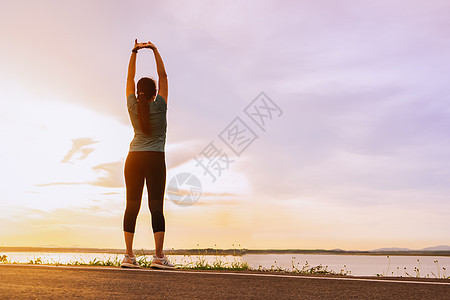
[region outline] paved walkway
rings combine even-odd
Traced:
[[[442,280],[383,278],[353,278],[293,275],[287,274],[273,274],[245,272],[183,270],[124,269],[116,267],[82,267],[0,264],[0,298],[34,298],[42,299],[55,298],[108,298],[205,299],[351,299],[450,299],[450,280]]]

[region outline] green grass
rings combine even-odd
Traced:
[[[240,271],[249,270],[249,267],[247,263],[236,260],[232,262],[223,262],[217,257],[215,257],[215,261],[211,263],[208,263],[204,255],[200,256],[194,256],[198,259],[193,262],[191,255],[185,255],[183,261],[186,257],[190,259],[190,261],[183,264],[175,264],[176,267],[182,269],[216,270],[227,270]],[[40,257],[33,259],[29,259],[25,264],[37,264],[56,265],[79,266],[111,266],[120,267],[121,261],[118,254],[113,257],[106,260],[102,260],[98,258],[94,258],[93,260],[86,262],[82,259],[71,261],[66,263],[45,261]],[[146,268],[150,268],[151,262],[151,256],[149,260],[144,253],[139,251],[136,255],[137,260],[141,267]],[[5,254],[0,257],[0,263],[19,264],[19,262],[11,261]]]
[[[292,270],[280,268],[276,264],[272,265],[270,269],[264,268],[260,265],[258,269],[250,268],[247,262],[236,259],[230,262],[224,254],[225,261],[219,258],[223,256],[215,256],[213,262],[208,262],[204,255],[185,255],[182,260],[182,263],[175,264],[175,267],[179,269],[204,270],[216,270],[239,271],[279,272],[284,273],[311,274],[334,275],[350,275],[350,272],[342,270],[339,272],[329,271],[327,266],[324,267],[320,265],[313,267],[306,262],[305,265],[300,268],[298,263],[294,265],[294,257],[292,263]],[[25,264],[46,264],[57,265],[80,266],[112,266],[119,267],[121,262],[118,254],[112,259],[102,260],[95,258],[91,261],[86,262],[82,259],[73,261],[66,263],[54,262],[50,263],[43,260],[39,257],[33,260],[31,259]],[[140,266],[144,268],[150,268],[151,262],[143,252],[139,251],[135,255]],[[0,256],[0,263],[19,263],[8,260],[6,255]],[[196,257],[193,261],[192,257]]]
[[[336,273],[327,269],[327,267],[318,266],[314,267],[309,266],[307,262],[301,269],[293,265],[293,271],[272,266],[270,269],[263,268],[261,265],[258,269],[250,268],[247,262],[241,261],[236,258],[232,261],[228,261],[226,256],[214,255],[214,262],[209,262],[204,255],[200,254],[198,255],[184,255],[184,256],[180,263],[175,264],[175,267],[179,269],[204,270],[216,270],[239,271],[279,272],[288,273],[313,274],[346,275],[348,274]],[[121,259],[119,259],[119,255],[115,255],[114,257],[103,260],[96,258],[93,260],[86,262],[82,259],[71,261],[67,263],[44,261],[40,256],[34,259],[30,259],[26,264],[66,265],[69,266],[112,266],[119,267],[121,263]],[[150,268],[151,262],[151,256],[148,260],[143,250],[137,252],[136,255],[137,260],[141,267],[146,268]],[[20,263],[9,260],[6,255],[0,256],[0,263],[8,263],[17,264]]]

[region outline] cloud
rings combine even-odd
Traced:
[[[121,161],[117,161],[119,162],[105,163],[95,166],[91,169],[101,174],[100,175],[97,180],[91,183],[92,184],[97,186],[108,187],[124,187],[123,162]]]
[[[205,193],[196,205],[211,208],[216,204],[236,204],[245,215],[252,211],[245,202],[257,202],[264,208],[271,202],[286,203],[283,211],[269,212],[275,220],[298,205],[305,211],[316,206],[343,207],[339,216],[344,219],[370,208],[379,213],[387,203],[392,203],[392,218],[405,207],[427,205],[430,219],[445,218],[450,164],[448,133],[450,114],[448,99],[450,67],[450,44],[446,30],[450,23],[447,1],[435,1],[431,4],[419,1],[379,1],[375,2],[347,1],[337,4],[333,1],[299,2],[254,1],[229,3],[196,1],[187,4],[167,0],[156,9],[148,11],[146,2],[110,6],[110,13],[98,23],[98,13],[104,5],[96,3],[80,23],[73,11],[85,12],[85,4],[46,7],[41,5],[25,12],[14,2],[8,4],[9,15],[0,21],[15,29],[6,31],[1,56],[3,89],[10,92],[2,114],[4,125],[17,124],[2,134],[7,153],[2,153],[6,185],[3,199],[27,198],[28,205],[54,206],[77,202],[79,198],[87,199],[101,188],[105,193],[123,186],[123,156],[132,131],[126,112],[124,86],[131,36],[152,36],[159,47],[168,71],[171,86],[168,113],[167,168],[174,174],[189,162],[232,121],[259,92],[263,91],[281,107],[285,114],[273,122],[231,167],[228,173],[230,180],[202,188]],[[139,57],[137,77],[154,73],[154,57],[143,52]],[[17,193],[28,182],[48,182],[33,190],[39,196]],[[245,201],[237,199],[241,182],[252,193]],[[58,104],[70,102],[95,110],[94,114]],[[25,39],[36,46],[32,52],[13,46]],[[114,46],[93,62],[92,51],[103,51],[105,43]],[[118,15],[132,15],[123,26],[115,21]],[[99,115],[121,120],[122,129]],[[362,231],[373,226],[358,219]],[[159,31],[148,25],[149,19],[160,25]],[[48,50],[56,46],[62,50],[52,56]],[[28,38],[31,24],[37,33]],[[58,30],[68,34],[57,40]],[[76,57],[76,63],[67,63],[69,57]],[[312,236],[317,233],[315,226],[310,226]],[[32,146],[32,156],[24,152]],[[347,212],[348,207],[358,209],[352,213]],[[212,195],[217,190],[229,193]],[[426,233],[416,239],[428,237]],[[29,105],[22,105],[29,98]]]
[[[182,140],[172,142],[168,142],[166,145],[166,163],[168,169],[176,168],[185,163],[193,159],[194,156],[198,154],[205,145],[202,145],[203,141],[199,140]]]
[[[77,160],[84,160],[89,154],[95,150],[94,148],[85,147],[96,143],[98,142],[91,139],[93,138],[89,138],[85,137],[86,138],[80,138],[72,139],[73,144],[72,147],[65,156],[61,162],[62,163],[71,163],[73,164],[72,158],[76,159]]]
[[[86,182],[53,182],[51,183],[35,184],[34,185],[34,186],[38,186],[43,187],[49,186],[66,185],[79,185],[88,183]]]
[[[46,183],[38,184],[34,184],[34,186],[46,187],[49,186],[72,185],[89,185],[108,188],[113,188],[124,187],[123,166],[123,161],[118,161],[116,162],[104,163],[96,165],[91,168],[96,174],[96,179],[91,181],[55,182]],[[102,194],[115,194],[115,192],[108,192]]]

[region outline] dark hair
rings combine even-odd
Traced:
[[[138,104],[137,110],[138,112],[138,117],[141,131],[149,135],[151,135],[150,115],[150,111],[149,100],[154,98],[156,94],[156,81],[151,78],[143,77],[137,82]]]

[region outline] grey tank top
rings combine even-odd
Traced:
[[[162,96],[158,95],[154,101],[149,103],[150,107],[150,115],[151,135],[148,135],[142,132],[140,128],[137,111],[137,99],[134,93],[127,96],[127,105],[131,123],[134,129],[134,137],[130,144],[130,152],[137,151],[154,151],[165,152],[165,145],[167,126],[167,104],[165,100]]]

